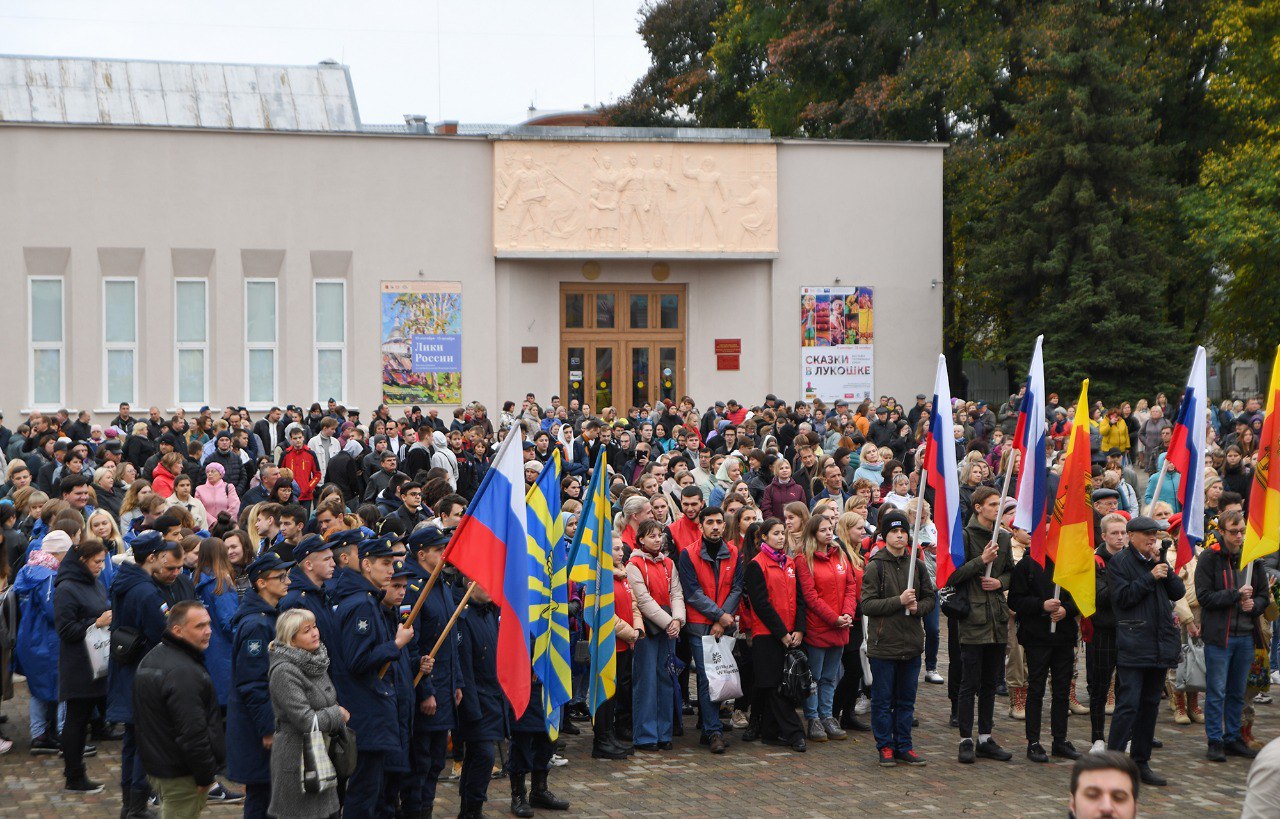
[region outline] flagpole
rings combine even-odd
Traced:
[[[445,562],[442,558],[432,571],[421,593],[415,602],[404,622],[412,624],[418,616],[425,601],[439,578]],[[384,678],[392,663],[388,662],[379,671],[379,679]]]
[[[464,595],[428,655],[433,659],[446,640],[462,611],[466,606],[476,587],[476,581],[471,581]],[[425,674],[420,669],[414,680],[415,687]]]
[[[999,511],[992,532],[990,544],[996,544],[998,541],[998,535],[1000,527],[1000,519],[1003,515],[1003,510],[1005,501],[1008,496],[1011,479],[1011,475],[1015,459],[1016,448],[1010,454],[1009,460],[1007,465],[1000,497]],[[994,566],[994,561],[986,566],[986,577],[991,578]]]
[[[914,580],[917,545],[919,541],[922,514],[924,503],[924,488],[927,483],[927,469],[922,468],[918,484],[917,507],[910,551],[910,557],[907,584],[908,589],[914,588]],[[907,617],[911,615],[911,610],[907,607],[903,610]]]
[[[1151,502],[1148,506],[1146,512],[1147,516],[1151,514],[1155,504],[1160,500],[1160,493],[1165,476],[1170,467],[1166,456],[1166,461],[1160,470],[1157,479]]]
[[[1052,598],[1056,601],[1060,600],[1061,588],[1059,584],[1055,583],[1054,597]],[[1050,626],[1050,633],[1056,633],[1056,629],[1057,621],[1051,621]]]

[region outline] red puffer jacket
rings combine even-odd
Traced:
[[[854,616],[860,594],[862,572],[854,567],[841,549],[833,545],[829,552],[815,552],[812,569],[802,554],[795,561],[796,573],[806,605],[806,625],[804,641],[807,645],[823,648],[843,646],[849,642],[850,629],[837,627],[835,622],[842,615]]]

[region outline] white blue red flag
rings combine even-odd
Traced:
[[[1193,559],[1195,548],[1204,541],[1204,478],[1207,441],[1207,375],[1205,350],[1202,346],[1197,348],[1188,383],[1181,401],[1167,457],[1181,475],[1178,498],[1182,513],[1182,524],[1178,538],[1175,571]]]
[[[936,580],[939,587],[946,585],[949,575],[964,562],[964,547],[955,444],[953,429],[952,404],[945,356],[939,354],[925,456],[926,482],[934,493],[932,508],[933,519],[937,532]]]
[[[1013,526],[1030,534],[1031,540],[1029,547],[1033,555],[1043,556],[1046,548],[1047,497],[1046,402],[1041,335],[1036,340],[1025,391],[1021,402],[1013,444],[1021,459],[1016,487],[1017,504]],[[1036,558],[1043,566],[1043,557]]]

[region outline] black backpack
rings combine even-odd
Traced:
[[[793,648],[788,651],[784,658],[782,674],[782,679],[778,687],[779,694],[788,702],[800,706],[815,689],[815,683],[806,654],[801,649]]]

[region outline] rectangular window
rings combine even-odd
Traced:
[[[104,280],[103,291],[104,385],[104,407],[116,407],[120,402],[136,403],[137,291],[137,279],[108,278]]]
[[[245,280],[245,293],[246,388],[245,392],[249,406],[274,404],[276,397],[276,367],[278,324],[277,282],[273,279],[263,280]]]
[[[174,300],[176,359],[177,404],[182,407],[196,408],[207,403],[208,357],[208,281],[202,278],[182,278],[175,281]]]
[[[341,280],[317,280],[315,284],[315,301],[314,332],[316,353],[315,366],[315,396],[323,401],[331,397],[340,403],[345,402],[345,347],[346,337],[345,282]]]
[[[63,281],[62,277],[41,277],[29,279],[29,316],[31,363],[30,398],[32,407],[41,409],[58,408],[63,402],[64,322]]]

